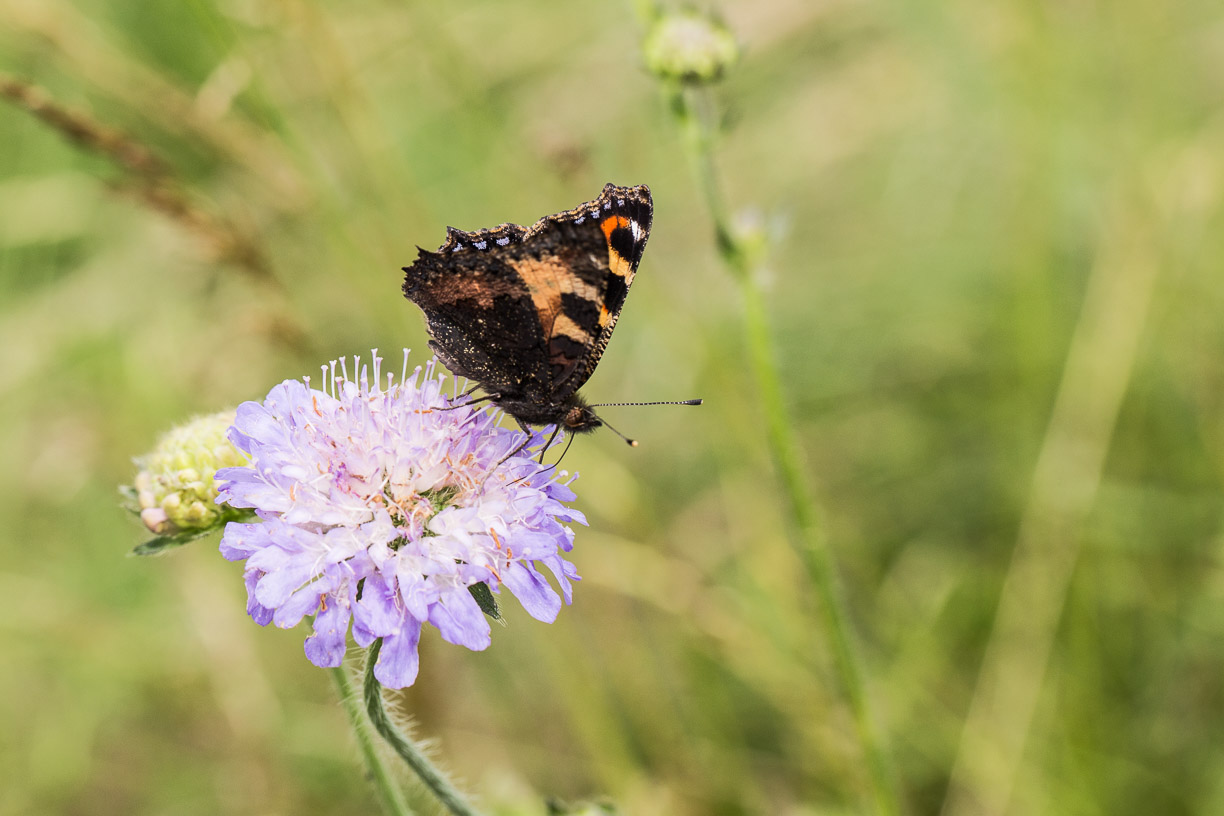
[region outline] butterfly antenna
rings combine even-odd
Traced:
[[[599,418],[605,428],[606,427],[627,442],[628,445],[632,447],[638,447],[638,441],[629,438],[601,418]]]
[[[590,405],[591,408],[602,407],[618,407],[641,406],[668,405],[701,405],[703,401],[701,398],[681,401],[662,401],[642,402],[620,403],[603,403]],[[611,430],[623,439],[632,447],[638,447],[638,441],[629,438],[609,424],[608,422],[601,417],[600,420],[604,426]]]
[[[672,405],[699,405],[703,404],[703,399],[689,399],[691,400],[675,401],[633,402],[627,403],[610,403],[592,404],[587,407],[616,407],[639,406]]]

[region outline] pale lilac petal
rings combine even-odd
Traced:
[[[275,608],[273,623],[279,628],[291,628],[297,625],[307,615],[315,614],[324,603],[325,593],[315,588],[313,584],[292,594],[281,604]]]
[[[258,582],[262,577],[262,573],[256,570],[247,570],[244,575],[244,581],[248,594],[247,612],[254,621],[261,626],[265,626],[272,621],[274,610],[268,608],[259,603],[255,597],[255,588]]]
[[[220,549],[221,553],[226,560],[235,561],[246,559],[267,544],[263,537],[260,528],[264,525],[233,522],[229,522],[226,526]]]
[[[346,651],[346,637],[350,616],[348,605],[334,602],[316,616],[314,623],[314,633],[305,640],[304,647],[305,653],[310,662],[319,667],[336,667],[341,665]]]
[[[491,643],[489,622],[465,586],[442,595],[439,601],[431,607],[428,620],[437,627],[444,640],[477,651],[486,649]]]
[[[386,584],[381,575],[373,574],[365,579],[361,598],[357,602],[354,609],[355,625],[360,625],[361,629],[373,638],[384,637],[394,634],[403,624],[404,611],[397,607],[397,594],[395,588]]]
[[[510,591],[531,616],[543,622],[550,623],[555,620],[561,608],[561,599],[544,578],[531,567],[519,562],[512,562],[503,568],[501,573],[502,585]]]
[[[541,559],[540,563],[544,564],[553,575],[562,591],[562,595],[566,604],[570,604],[572,600],[572,582],[581,580],[574,565],[558,556]]]
[[[384,638],[374,672],[376,679],[383,685],[390,688],[403,688],[412,684],[416,679],[419,668],[419,658],[418,647],[421,629],[421,622],[410,618],[396,634]]]
[[[299,562],[292,563],[281,569],[271,572],[265,572],[264,577],[256,586],[256,598],[261,604],[271,607],[279,607],[289,602],[290,598],[316,574],[312,564]],[[301,614],[305,614],[310,610],[306,610]]]

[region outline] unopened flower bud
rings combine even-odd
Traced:
[[[647,34],[643,47],[646,66],[655,74],[663,78],[690,83],[706,83],[718,80],[738,59],[739,49],[732,33],[721,23],[693,9],[662,15]]]
[[[147,528],[158,535],[169,536],[191,531],[203,531],[219,525],[237,516],[231,507],[216,504],[217,492],[213,476],[219,468],[244,466],[246,458],[228,442],[227,433],[236,413],[232,410],[195,419],[165,434],[152,452],[135,460],[140,469],[133,481],[134,488],[125,491],[133,500],[132,510],[138,513]]]

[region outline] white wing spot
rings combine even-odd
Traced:
[[[582,224],[585,220],[585,216],[579,216],[574,220],[574,224],[578,225]]]
[[[459,251],[464,248],[462,244],[458,243],[453,247],[451,251],[455,252]]]
[[[504,237],[496,239],[496,243],[500,246],[506,246],[510,241],[510,237]]]
[[[619,198],[617,202],[619,208],[620,207],[624,207],[625,205],[625,201],[623,198]]]
[[[603,208],[606,210],[610,210],[611,208],[611,202],[607,200],[604,204]]]
[[[635,242],[640,239],[642,231],[640,226],[637,221],[630,220],[630,226],[632,235]]]
[[[487,242],[483,240],[477,242],[475,242],[474,245],[478,250],[483,250],[487,247]]]

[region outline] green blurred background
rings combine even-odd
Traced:
[[[542,813],[541,798],[612,797],[626,814],[864,813],[868,777],[803,572],[792,550],[743,348],[738,294],[714,253],[707,215],[657,86],[641,65],[641,29],[628,3],[429,3],[224,0],[0,0],[0,71],[42,87],[57,103],[132,136],[165,162],[148,177],[71,143],[19,105],[0,103],[0,577],[6,609],[0,629],[0,814],[259,814],[376,812],[328,676],[301,656],[302,630],[261,629],[245,618],[240,566],[222,561],[211,539],[156,560],[123,557],[144,535],[116,505],[132,463],[171,423],[253,398],[339,354],[426,348],[421,314],[399,295],[400,268],[456,228],[527,222],[594,197],[605,182],[651,185],[657,206],[651,243],[618,331],[586,394],[599,402],[705,397],[705,408],[608,408],[607,418],[643,444],[631,451],[610,433],[578,440],[566,459],[591,527],[577,532],[577,599],[550,627],[513,608],[489,651],[477,654],[425,637],[419,682],[394,700],[490,813]],[[779,361],[906,809],[914,814],[959,813],[948,780],[973,764],[997,726],[1018,761],[977,777],[1010,814],[1224,813],[1224,324],[1223,320],[1224,10],[1216,0],[951,3],[759,0],[720,8],[746,51],[715,94],[728,115],[717,155],[732,207],[761,219],[777,242],[764,277]],[[1014,604],[994,623],[1010,569]]]

